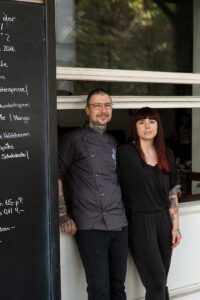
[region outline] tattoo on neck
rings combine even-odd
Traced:
[[[99,126],[101,125],[92,124],[94,125],[90,128],[96,132],[96,133],[101,134],[105,133],[106,129],[106,125],[104,126]]]

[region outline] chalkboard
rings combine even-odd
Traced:
[[[49,228],[50,216],[48,168],[49,168],[48,104],[47,89],[47,58],[45,16],[45,6],[41,4],[10,1],[0,1],[0,300],[40,300],[53,299],[51,295],[51,268],[50,261],[51,249],[50,244],[51,240]]]

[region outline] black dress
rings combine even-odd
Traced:
[[[169,213],[169,190],[176,186],[179,182],[175,163],[172,151],[167,148],[167,153],[171,168],[170,174],[164,173],[156,166],[152,166],[145,163],[141,158],[134,144],[127,144],[119,148],[117,156],[118,172],[122,191],[122,195],[127,214],[129,225],[129,242],[130,250],[134,260],[143,284],[146,289],[146,300],[164,300],[169,299],[168,291],[166,286],[168,273],[171,259],[172,247],[172,234],[171,236],[172,225]]]

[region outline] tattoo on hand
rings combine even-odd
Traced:
[[[175,230],[178,235],[182,236],[179,228],[176,228]]]
[[[67,215],[63,215],[65,216],[60,216],[59,219],[59,225],[61,225],[67,223],[69,223],[67,222],[71,220],[71,218]]]

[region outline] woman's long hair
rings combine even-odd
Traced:
[[[170,171],[170,165],[167,157],[166,150],[166,146],[165,146],[163,130],[160,118],[158,113],[153,109],[148,107],[145,107],[138,110],[133,117],[133,137],[135,145],[138,150],[143,161],[145,161],[144,153],[143,152],[140,144],[140,140],[138,135],[137,132],[136,125],[137,121],[148,118],[157,121],[157,125],[158,131],[156,136],[154,139],[154,144],[157,155],[158,161],[158,168],[163,171],[167,173],[171,172]]]

